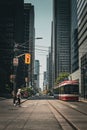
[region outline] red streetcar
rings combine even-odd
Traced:
[[[59,84],[59,85],[54,88],[54,92],[57,92],[58,93],[58,97],[56,97],[60,100],[69,101],[78,101],[79,99],[79,82],[76,80],[66,80],[68,81],[64,81]],[[55,96],[55,93],[54,94]]]

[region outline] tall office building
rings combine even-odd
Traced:
[[[49,69],[50,71],[49,64],[49,55],[47,55],[47,60],[46,58],[47,63],[46,61],[47,65],[46,63],[47,73],[46,71],[47,74],[47,78],[46,76],[47,80],[47,89],[49,89]]]
[[[40,83],[39,75],[40,73],[40,65],[39,60],[35,60],[34,71],[34,87],[36,87],[39,91],[40,85],[39,87]]]
[[[54,44],[53,42],[54,46],[54,56],[55,60],[54,58],[55,74],[55,80],[58,77],[61,72],[69,72],[70,74],[71,68],[71,49],[70,34],[71,28],[70,24],[71,20],[70,12],[71,14],[70,10],[71,10],[70,4],[70,0],[54,0],[53,3],[53,33],[54,37],[53,35]]]
[[[54,51],[53,38],[53,22],[52,20],[51,27],[51,55],[50,53],[51,59],[51,63],[49,63],[51,68],[51,90],[53,88],[54,84]]]
[[[0,62],[1,60],[0,65],[0,92],[2,92],[6,90],[5,88],[10,88],[8,87],[12,84],[10,84],[10,75],[13,74],[13,65],[14,49],[14,44],[16,43],[20,43],[24,42],[23,39],[24,41],[23,35],[24,37],[23,30],[23,23],[24,23],[23,19],[24,13],[23,15],[24,5],[24,1],[22,0],[2,0],[4,1],[0,1]]]
[[[48,89],[51,89],[52,87],[52,71],[53,73],[52,68],[52,52],[51,54],[52,50],[51,49],[53,48],[49,47],[49,50],[47,58],[47,75],[48,81],[47,79],[48,83]]]
[[[77,8],[77,1],[75,0],[71,0],[71,73],[75,72],[78,68],[79,66],[79,60],[78,49],[79,51],[78,46],[78,23]]]
[[[77,4],[78,12],[77,10],[78,18],[78,39],[79,53],[79,70],[81,75],[80,78],[80,83],[79,83],[81,91],[81,95],[85,98],[87,98],[87,0],[77,0]]]
[[[44,71],[43,78],[43,90],[47,90],[47,73],[48,72]]]
[[[33,5],[29,3],[25,3],[24,6],[24,13],[25,21],[25,25],[24,29],[26,30],[24,30],[25,34],[24,32],[25,47],[24,49],[26,50],[24,51],[30,53],[31,57],[31,61],[30,64],[25,66],[25,68],[26,72],[25,77],[28,77],[29,81],[29,83],[32,87],[33,86],[34,80],[34,67],[35,53],[34,54],[35,50],[35,35],[34,20],[34,6]]]
[[[0,68],[0,92],[3,91],[3,92],[10,86],[12,90],[13,88],[13,84],[14,82],[10,82],[10,76],[12,80],[12,76],[16,75],[15,81],[16,81],[16,88],[20,87],[25,86],[25,80],[28,76],[31,83],[33,82],[34,70],[34,39],[35,41],[34,34],[34,7],[30,4],[24,4],[24,0],[5,0],[0,2],[0,55],[1,59]],[[23,56],[18,58],[18,66],[16,67],[14,66],[13,61],[14,57],[25,53],[27,52],[31,54],[31,63],[28,67],[28,65],[24,65],[24,61]]]

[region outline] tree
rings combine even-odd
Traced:
[[[68,79],[69,73],[67,72],[61,72],[57,78],[55,82],[55,85],[58,84],[63,81]]]
[[[35,92],[33,91],[35,90],[30,87],[23,87],[22,89],[21,87],[21,92],[23,96],[24,97],[28,97],[34,95]]]

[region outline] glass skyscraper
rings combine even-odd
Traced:
[[[77,0],[77,4],[78,12],[77,10],[78,18],[78,40],[79,54],[79,65],[80,75],[81,73],[80,81],[81,95],[85,98],[87,98],[87,0]]]
[[[70,34],[71,28],[70,23],[71,25],[70,21],[71,23],[71,17],[70,13],[71,15],[70,9],[71,11],[70,4],[70,0],[54,0],[53,3],[53,33],[54,37],[53,35],[54,43],[53,42],[54,46],[54,57],[55,61],[54,59],[55,65],[54,64],[55,68],[55,80],[58,77],[61,72],[69,72],[70,74],[71,66],[71,59],[70,61],[71,57],[71,47]]]
[[[78,25],[77,10],[77,1],[76,0],[72,0],[71,3],[71,73],[75,72],[78,68],[79,67],[79,63],[78,48]]]
[[[22,43],[24,39],[23,37],[24,35],[23,31],[23,27],[24,19],[23,21],[24,13],[23,15],[24,5],[24,1],[22,0],[7,0],[5,1],[0,1],[0,61],[1,59],[0,68],[0,92],[2,93],[6,91],[7,92],[6,88],[8,87],[10,92],[10,89],[12,89],[12,85],[10,81],[10,75],[14,74],[13,73],[13,64],[14,50],[14,46],[15,42],[18,43]],[[22,71],[21,72],[22,74]]]

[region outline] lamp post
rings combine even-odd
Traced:
[[[36,37],[35,39],[39,40],[37,39],[43,39],[43,37]]]

